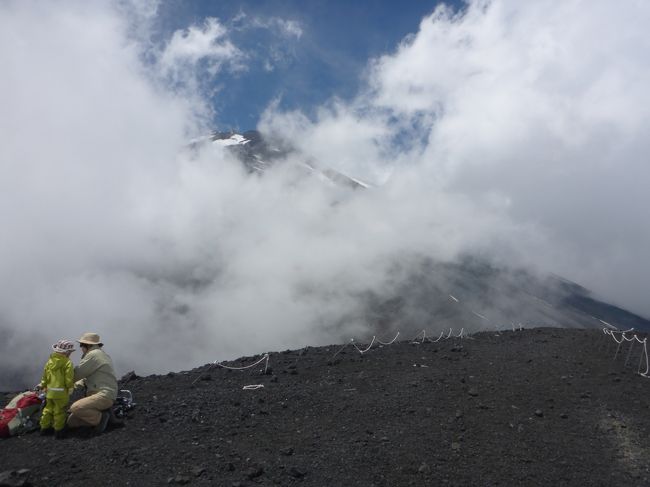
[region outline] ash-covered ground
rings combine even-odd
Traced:
[[[74,435],[59,441],[33,433],[0,441],[0,469],[9,485],[115,486],[119,485],[312,486],[493,486],[497,485],[650,486],[650,380],[637,373],[643,347],[624,344],[615,361],[616,342],[598,330],[541,328],[519,331],[479,333],[468,338],[452,338],[435,343],[400,341],[360,354],[351,344],[269,353],[269,370],[264,362],[242,371],[207,365],[190,371],[158,376],[124,378],[120,386],[131,390],[138,404],[123,427],[113,428],[99,436]],[[226,364],[232,367],[245,367],[263,358],[257,355]]]

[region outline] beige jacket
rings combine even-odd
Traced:
[[[80,362],[74,369],[74,380],[77,381],[83,380],[87,389],[87,395],[99,394],[111,400],[115,400],[118,388],[112,360],[99,346],[93,346],[89,350],[82,358]]]

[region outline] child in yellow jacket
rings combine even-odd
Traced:
[[[70,396],[74,387],[74,367],[69,357],[75,349],[73,342],[66,340],[61,340],[51,346],[53,351],[44,367],[43,375],[41,381],[35,388],[45,390],[46,396],[46,404],[40,420],[41,435],[54,433],[57,439],[63,438],[63,432],[66,420],[66,411]]]

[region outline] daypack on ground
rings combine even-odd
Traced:
[[[12,399],[4,409],[0,410],[0,437],[7,437],[19,435],[39,428],[39,420],[42,409],[43,401],[35,391],[28,391],[19,394]]]
[[[118,393],[117,397],[111,409],[111,422],[114,424],[123,424],[125,419],[130,411],[137,405],[133,400],[133,396],[130,390],[121,389]]]

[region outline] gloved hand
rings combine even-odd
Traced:
[[[35,385],[33,389],[36,391],[41,391],[43,389],[40,383],[36,385]]]
[[[74,389],[77,390],[83,389],[86,387],[85,380],[83,379],[80,380],[74,383]]]

